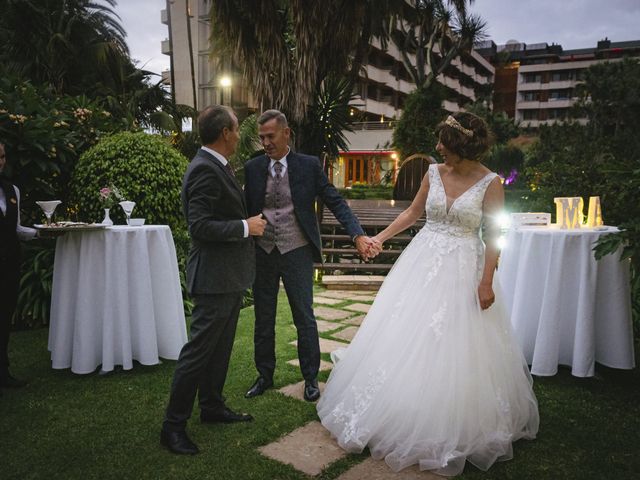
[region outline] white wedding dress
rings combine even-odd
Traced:
[[[485,471],[496,461],[512,459],[512,442],[522,438],[535,439],[539,423],[537,400],[532,390],[532,380],[522,353],[511,332],[510,324],[499,297],[493,306],[484,311],[480,308],[477,290],[484,264],[484,245],[479,235],[484,194],[495,175],[490,173],[455,200],[448,211],[445,190],[436,164],[428,171],[430,187],[426,205],[427,222],[398,259],[386,279],[361,327],[349,347],[341,352],[317,407],[319,418],[344,450],[360,453],[368,445],[373,458],[385,460],[395,472],[416,463],[422,469],[445,475],[461,474],[466,460]]]

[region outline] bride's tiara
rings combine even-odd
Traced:
[[[468,129],[462,126],[453,116],[449,115],[445,121],[444,123],[449,126],[461,132],[465,135],[469,137],[473,137],[474,132],[470,129]]]

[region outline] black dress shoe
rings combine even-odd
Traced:
[[[165,447],[170,451],[176,454],[187,455],[194,455],[199,453],[198,447],[190,440],[185,431],[173,432],[161,430],[160,440],[160,444]]]
[[[304,400],[311,402],[316,401],[320,396],[320,391],[317,379],[313,379],[315,380],[305,381],[304,394]]]
[[[252,398],[263,394],[265,391],[273,386],[273,382],[270,380],[268,380],[264,377],[260,376],[246,393],[244,398]]]
[[[251,415],[242,413],[237,413],[226,407],[222,411],[213,413],[202,411],[200,417],[202,423],[227,423],[246,422],[253,421],[253,417]]]
[[[17,379],[10,374],[8,372],[6,375],[0,376],[0,387],[5,388],[20,388],[26,386],[27,382]]]

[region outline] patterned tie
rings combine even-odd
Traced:
[[[282,174],[283,166],[281,162],[280,161],[276,161],[273,168],[274,168],[276,175],[276,179],[279,180],[282,178]]]
[[[234,176],[235,178],[235,174],[229,162],[228,161],[225,165],[225,166],[227,170],[233,178]]]

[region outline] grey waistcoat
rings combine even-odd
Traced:
[[[295,216],[293,203],[290,188],[287,168],[281,179],[277,180],[268,171],[264,206],[262,212],[268,223],[262,237],[257,237],[257,244],[266,252],[270,254],[275,245],[282,255],[309,243],[304,234]]]

